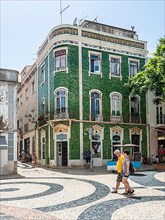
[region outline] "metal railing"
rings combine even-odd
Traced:
[[[141,123],[145,124],[146,123],[146,119],[144,116],[142,119],[140,114],[124,114],[117,116],[109,114],[97,115],[99,114],[93,113],[94,114],[86,113],[88,114],[83,113],[83,120],[95,121],[97,122],[101,121],[119,123]],[[60,120],[67,119],[75,119],[79,120],[79,109],[75,108],[63,108],[62,110],[56,109],[55,112],[51,112],[51,113],[48,118],[48,113],[44,115],[41,116],[44,118],[39,117],[39,123],[40,125],[46,123],[47,120],[55,120],[62,119]],[[158,116],[157,117],[157,124],[165,124],[165,115],[160,115]]]

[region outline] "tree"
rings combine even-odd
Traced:
[[[131,89],[132,93],[134,93],[145,92],[150,91],[154,93],[155,97],[153,101],[155,104],[159,104],[164,101],[165,101],[165,37],[159,39],[159,43],[157,44],[156,51],[153,55],[144,66],[143,70],[142,71],[137,73],[134,77],[131,77],[126,85],[127,86]]]

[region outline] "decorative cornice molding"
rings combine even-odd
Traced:
[[[129,130],[131,130],[131,134],[136,134],[140,135],[141,129],[137,127],[133,127],[133,128]]]
[[[61,27],[63,28],[59,28],[53,31],[50,36],[49,38],[51,39],[58,35],[65,34],[79,35],[78,34],[78,29],[76,29],[68,27]]]
[[[63,124],[59,124],[54,127],[54,131],[55,133],[60,132],[68,132],[69,130],[69,126]]]
[[[112,48],[100,46],[93,45],[88,43],[83,43],[81,44],[85,47],[91,48],[97,50],[95,49],[105,51],[117,54],[121,54],[129,56],[134,56],[138,57],[145,58],[145,55],[144,54],[136,53],[129,52],[125,50],[120,50]]]
[[[115,132],[122,133],[123,129],[122,128],[118,126],[113,126],[115,127],[110,128],[112,132],[113,133],[117,133]]]
[[[107,36],[100,34],[95,33],[87,31],[82,31],[82,36],[85,37],[94,39],[102,41],[111,42],[109,43],[114,43],[122,45],[124,45],[137,48],[144,49],[145,49],[144,43],[137,42],[128,40],[115,37]]]

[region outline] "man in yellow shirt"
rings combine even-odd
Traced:
[[[118,191],[119,185],[120,187],[120,182],[122,182],[122,165],[125,159],[123,155],[121,154],[120,150],[116,149],[114,152],[114,153],[118,158],[116,168],[118,175],[117,173],[116,186],[115,190],[112,191],[112,193],[117,193]]]

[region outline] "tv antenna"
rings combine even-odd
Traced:
[[[79,20],[79,27],[85,19],[85,18],[89,16],[87,14],[86,16]]]
[[[97,19],[99,15],[97,15],[95,19],[92,21],[97,23]]]
[[[70,7],[70,5],[69,5],[63,9],[62,8],[62,0],[60,0],[60,13],[61,23],[62,25],[62,14],[66,9]]]
[[[132,32],[134,32],[135,26],[131,26]]]

